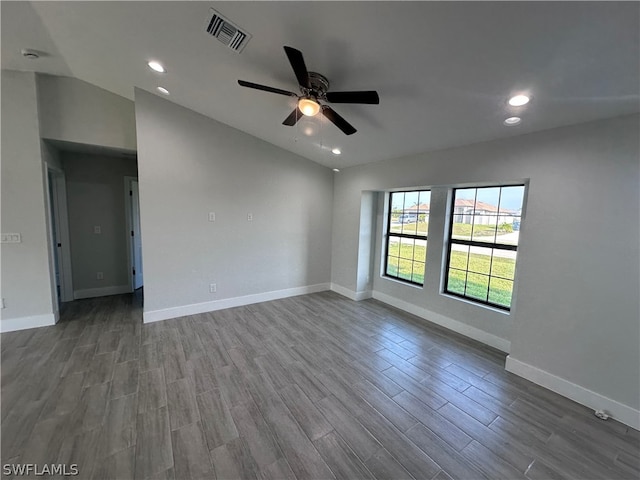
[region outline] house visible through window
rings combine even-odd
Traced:
[[[510,309],[511,305],[518,243],[519,238],[524,191],[524,185],[454,189],[451,214],[447,269],[445,292],[504,309]]]
[[[390,194],[389,213],[387,225],[385,267],[385,275],[391,277],[419,285],[423,285],[424,281],[427,246],[427,236],[430,207],[430,191],[421,191],[394,192]]]

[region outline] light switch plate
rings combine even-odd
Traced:
[[[94,234],[101,234],[101,226],[94,226]]]

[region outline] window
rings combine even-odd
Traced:
[[[508,310],[511,306],[517,251],[519,237],[524,191],[523,185],[454,189],[448,250],[447,273],[445,281],[445,292],[489,305]]]
[[[419,285],[423,285],[424,281],[426,255],[427,247],[427,236],[430,206],[430,191],[409,191],[405,192],[394,192],[390,194],[386,241],[385,274],[387,276]]]

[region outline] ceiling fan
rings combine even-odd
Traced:
[[[329,106],[321,104],[320,101],[334,103],[371,104],[379,104],[379,97],[376,91],[355,91],[329,92],[329,82],[327,78],[319,73],[307,71],[302,53],[293,47],[283,46],[298,82],[301,94],[250,82],[238,80],[238,84],[245,87],[298,98],[298,105],[289,116],[284,120],[283,125],[294,126],[302,115],[315,116],[321,111],[323,115],[344,133],[350,135],[356,132],[355,128]]]

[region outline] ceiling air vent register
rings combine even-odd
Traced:
[[[224,17],[211,7],[207,20],[206,27],[206,32],[217,39],[226,46],[237,52],[241,52],[252,37],[250,34],[244,31]]]

